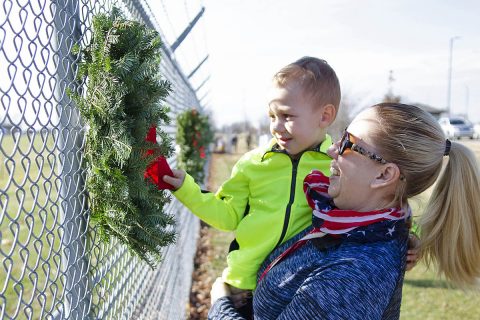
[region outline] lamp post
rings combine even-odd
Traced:
[[[450,38],[450,42],[449,61],[448,80],[447,95],[447,110],[449,117],[451,114],[451,87],[452,69],[453,49],[453,45],[454,41],[460,38],[459,36],[455,36]]]

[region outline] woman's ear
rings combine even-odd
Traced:
[[[335,107],[331,104],[327,104],[322,107],[321,111],[321,115],[320,122],[319,124],[321,128],[326,128],[332,124],[336,117],[336,111]]]
[[[391,186],[395,186],[400,179],[400,171],[397,165],[393,163],[387,163],[382,165],[376,176],[371,183],[371,188],[381,188]]]

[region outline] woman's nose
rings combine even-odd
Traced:
[[[327,153],[332,159],[337,159],[338,157],[338,150],[339,142],[337,142],[333,144],[328,148]]]

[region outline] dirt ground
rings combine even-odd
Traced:
[[[222,232],[209,227],[206,223],[201,223],[199,239],[197,243],[197,251],[194,260],[194,270],[192,276],[192,286],[190,295],[189,314],[188,319],[194,320],[201,319],[207,319],[208,311],[210,307],[210,290],[212,285],[216,278],[220,276],[222,271],[226,265],[226,255],[228,250],[228,246],[234,237],[233,233]],[[209,177],[207,188],[213,191],[217,190],[220,184],[228,178],[232,166],[242,154],[213,154],[210,164]]]
[[[189,314],[188,319],[194,320],[201,319],[207,319],[208,311],[210,307],[210,296],[209,292],[212,284],[215,279],[211,274],[211,272],[205,267],[213,258],[212,247],[210,241],[210,227],[202,223],[200,232],[200,236],[197,245],[197,252],[194,261],[194,271],[192,277],[192,286],[190,296]]]

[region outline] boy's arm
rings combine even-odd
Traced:
[[[239,168],[239,162],[233,168],[231,177],[222,185],[216,194],[210,193],[202,193],[199,185],[197,185],[192,177],[181,170],[173,170],[174,177],[164,176],[163,180],[175,187],[176,190],[172,192],[176,198],[198,217],[207,223],[218,229],[228,231],[235,230],[243,216],[248,203],[249,189],[249,184],[248,180]]]

